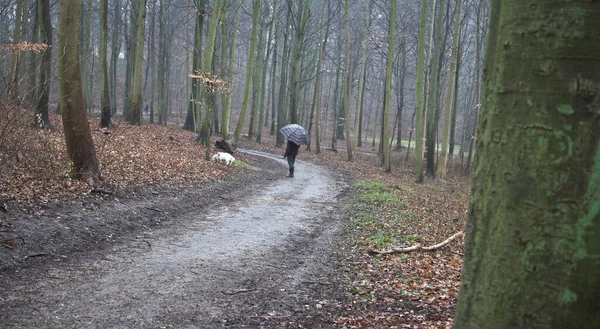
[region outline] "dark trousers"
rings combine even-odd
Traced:
[[[287,156],[287,160],[289,167],[290,171],[293,172],[295,163],[295,160],[296,156]]]

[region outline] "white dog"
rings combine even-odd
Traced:
[[[235,159],[231,154],[223,152],[219,152],[213,156],[211,160],[216,161],[220,163],[224,162],[228,165],[229,165],[235,161]]]

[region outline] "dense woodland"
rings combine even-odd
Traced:
[[[211,136],[221,136],[232,144],[268,141],[281,148],[284,140],[277,130],[292,122],[306,127],[312,137],[311,153],[341,149],[349,165],[360,151],[378,153],[378,164],[390,178],[400,161],[410,162],[412,187],[417,190],[442,181],[449,168],[473,174],[459,297],[450,307],[456,328],[599,328],[600,248],[600,38],[600,5],[595,1],[477,0],[362,0],[358,1],[304,0],[200,0],[192,1],[134,0],[0,0],[0,147],[6,148],[16,121],[25,119],[40,129],[54,129],[49,113],[60,113],[72,176],[94,184],[102,176],[89,126],[91,121],[107,129],[122,119],[133,125],[176,125],[193,132],[197,142],[209,147]],[[422,212],[435,212],[421,205],[427,196],[414,201]]]
[[[142,1],[56,2],[3,0],[0,14],[2,55],[0,85],[3,95],[26,102],[35,108],[37,124],[49,129],[48,111],[61,112],[59,89],[61,70],[79,66],[85,111],[90,115],[100,116],[102,127],[109,127],[116,118],[125,118],[131,125],[181,123],[185,129],[197,132],[199,141],[208,141],[208,135],[219,135],[235,142],[242,136],[260,142],[263,134],[277,135],[277,147],[284,141],[276,132],[287,123],[300,123],[313,135],[312,151],[319,153],[323,148],[365,149],[378,151],[383,166],[390,172],[390,150],[413,149],[426,152],[427,176],[444,175],[448,156],[468,168],[472,161],[481,89],[483,49],[488,27],[489,0],[451,1],[282,1]],[[80,17],[65,23],[65,30],[61,32],[60,8],[68,15]],[[61,60],[68,56],[64,44],[73,46],[71,58],[61,66]]]

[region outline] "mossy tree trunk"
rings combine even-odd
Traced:
[[[372,8],[374,0],[369,0],[366,16],[365,29],[364,33],[361,66],[358,89],[357,103],[355,117],[353,142],[352,143],[352,149],[355,150],[357,145],[359,141],[360,129],[360,123],[362,116],[362,109],[364,93],[364,89],[366,74],[367,59],[369,42],[370,36]]]
[[[438,177],[443,178],[446,176],[448,146],[452,122],[451,124],[455,92],[454,92],[458,66],[458,58],[460,34],[460,20],[462,8],[462,0],[457,0],[455,11],[454,41],[453,42],[451,65],[451,73],[449,78],[446,99],[446,104],[444,126],[444,130],[442,142],[442,150],[436,173]]]
[[[202,52],[204,19],[206,3],[206,0],[195,0],[195,19],[194,40],[192,62],[192,74],[199,74],[202,70]],[[198,126],[200,107],[202,88],[202,84],[199,84],[198,81],[194,80],[191,85],[189,100],[186,117],[183,127],[183,129],[191,131],[196,131],[196,127]]]
[[[259,128],[260,106],[262,80],[262,73],[265,68],[263,66],[265,62],[264,60],[266,36],[266,23],[261,19],[258,35],[257,53],[255,60],[255,68],[253,76],[252,89],[252,95],[250,117],[248,135],[248,139],[252,140],[258,133]]]
[[[111,120],[110,97],[108,85],[107,54],[107,46],[108,22],[107,18],[108,14],[108,0],[100,0],[101,4],[100,13],[100,37],[99,54],[100,76],[101,110],[101,115],[100,126],[104,128],[111,126]]]
[[[203,66],[205,69],[203,76],[197,83],[203,83],[203,87],[205,95],[206,105],[207,112],[200,132],[200,139],[206,147],[205,160],[210,160],[210,142],[211,128],[213,120],[213,112],[215,108],[216,96],[217,88],[214,80],[216,76],[212,71],[215,46],[217,27],[220,20],[222,6],[221,4],[222,0],[215,0],[211,17],[209,23],[209,27],[204,51],[205,53]]]
[[[329,36],[330,24],[324,25],[326,15],[329,15],[329,10],[326,10],[327,6],[327,0],[324,0],[321,20],[319,32],[319,53],[318,57],[315,87],[313,95],[313,101],[311,113],[316,112],[316,117],[314,118],[315,134],[315,153],[318,154],[321,152],[320,147],[321,104],[321,98],[322,92],[321,88],[322,80],[323,56],[324,52]],[[308,132],[312,137],[312,125],[313,124],[309,124]],[[323,28],[325,28],[325,35],[323,39]],[[311,144],[309,144],[308,146],[310,151]],[[312,123],[313,119],[311,114],[311,123]]]
[[[430,81],[429,104],[427,112],[427,132],[426,143],[427,147],[426,156],[426,170],[425,175],[431,178],[435,178],[435,165],[434,161],[436,152],[436,145],[438,128],[436,115],[438,111],[439,101],[440,96],[438,92],[439,86],[439,82],[440,66],[442,54],[442,36],[443,32],[445,0],[439,0],[439,7],[436,12],[437,16],[435,20],[435,43],[433,51],[433,58],[432,65],[430,68]],[[434,24],[433,19],[431,24]]]
[[[125,112],[125,117],[128,122],[133,125],[141,125],[141,100],[142,78],[142,73],[143,55],[145,36],[146,0],[139,0],[138,5],[138,12],[136,28],[135,49],[134,62],[131,92],[128,99],[129,103]]]
[[[85,180],[91,184],[99,179],[100,172],[93,142],[86,113],[81,76],[79,50],[80,20],[82,0],[59,0],[59,13],[57,37],[57,65],[60,105],[66,143],[67,153],[72,165],[71,172],[73,177]]]
[[[237,46],[237,39],[240,19],[241,11],[241,4],[237,8],[234,28],[232,32],[233,36],[229,53],[229,59],[227,62],[227,73],[223,76],[225,76],[228,82],[228,88],[222,93],[223,97],[222,99],[223,105],[221,125],[221,136],[228,141],[229,137],[230,112],[232,99],[231,94],[233,82],[234,65],[235,61]],[[221,56],[225,56],[224,54]]]
[[[110,23],[113,27],[112,31],[111,46],[111,54],[109,84],[110,90],[111,112],[112,117],[117,114],[117,70],[119,55],[121,51],[121,41],[119,32],[122,25],[122,17],[120,0],[115,0],[114,7],[115,5],[114,16],[114,21]]]
[[[40,85],[36,108],[36,118],[38,126],[45,129],[51,129],[52,127],[49,119],[48,108],[50,91],[51,79],[52,49],[53,42],[49,0],[38,0],[38,8],[37,12],[40,20],[40,32],[41,42],[49,46],[49,48],[44,51],[41,57],[39,76],[39,81]]]
[[[600,7],[597,3],[580,1],[560,2],[526,0],[493,0],[484,77],[484,95],[478,134],[471,205],[465,245],[465,258],[454,328],[600,328],[600,323],[600,136],[600,70]]]
[[[17,98],[21,96],[20,80],[21,78],[19,74],[20,72],[20,61],[22,58],[20,52],[16,52],[11,55],[10,66],[10,76],[9,93],[11,97]],[[22,20],[26,16],[27,10],[25,11],[24,0],[17,0],[16,4],[15,19],[15,23],[13,31],[12,43],[15,45],[21,42],[21,38]]]
[[[385,172],[391,172],[390,153],[390,115],[392,86],[392,68],[394,59],[396,31],[396,24],[397,0],[390,0],[390,19],[388,37],[388,47],[386,63],[386,75],[384,109],[383,113],[382,138],[381,142],[383,146],[383,161]]]
[[[237,144],[239,140],[244,126],[248,105],[250,93],[252,86],[252,79],[254,71],[254,60],[258,35],[260,12],[261,5],[260,0],[253,0],[253,21],[252,28],[249,51],[247,58],[247,71],[243,97],[239,119],[236,128],[234,136],[234,140]]]
[[[344,63],[342,77],[343,75],[343,84],[342,89],[343,97],[344,117],[348,119],[350,118],[350,101],[349,97],[351,88],[349,80],[349,63],[350,59],[349,52],[349,22],[348,13],[349,1],[347,0],[345,1],[344,20],[344,36],[345,40]],[[348,137],[346,141],[347,155],[347,161],[353,161],[352,143],[352,139],[350,136],[350,123],[345,122],[344,126],[346,135]]]
[[[298,115],[298,111],[300,94],[300,75],[302,51],[306,26],[310,12],[310,6],[311,0],[298,1],[298,8],[296,20],[294,25],[295,29],[293,35],[293,40],[290,67],[290,82],[291,86],[290,93],[290,119],[289,123],[295,123],[300,124]],[[287,5],[291,5],[290,1]]]
[[[261,89],[260,94],[261,94],[259,107],[261,110],[261,115],[260,119],[256,138],[256,142],[260,144],[262,139],[263,124],[266,128],[267,125],[265,122],[269,115],[268,110],[265,115],[265,99],[267,96],[266,92],[267,72],[267,68],[270,57],[273,49],[272,44],[275,23],[277,18],[276,14],[277,14],[278,1],[274,0],[273,7],[273,12],[269,26],[269,34],[266,45],[266,55],[263,64],[261,83]],[[273,70],[273,73],[270,78],[273,79],[275,74]]]
[[[414,167],[417,183],[423,183],[424,176],[423,173],[423,141],[424,135],[423,104],[423,93],[425,46],[425,38],[427,18],[427,10],[428,0],[422,0],[420,15],[418,38],[416,85],[416,97],[415,130],[415,144]]]
[[[277,105],[277,126],[275,134],[276,134],[276,147],[282,147],[284,143],[284,138],[282,134],[278,133],[279,130],[285,125],[286,119],[285,103],[287,86],[288,82],[287,73],[289,58],[289,32],[291,20],[291,11],[288,7],[286,18],[286,23],[283,38],[283,44],[281,68],[281,74]]]

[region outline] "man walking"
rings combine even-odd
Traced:
[[[287,142],[287,146],[283,158],[287,158],[288,165],[289,167],[289,173],[288,178],[293,178],[294,176],[294,171],[295,159],[298,153],[299,147],[301,146],[289,140]]]

